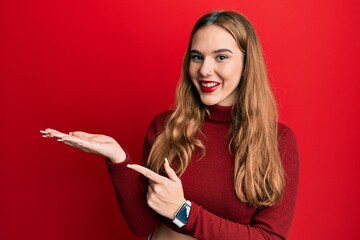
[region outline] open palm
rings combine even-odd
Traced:
[[[71,132],[68,134],[63,133],[53,129],[48,128],[45,130],[39,132],[43,133],[43,137],[50,138],[56,138],[60,141],[66,144],[80,149],[86,152],[95,153],[103,156],[109,159],[113,162],[120,162],[124,161],[126,157],[125,153],[119,144],[111,137],[105,135],[99,134],[92,134],[84,132],[79,131]]]

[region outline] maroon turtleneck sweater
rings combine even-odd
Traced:
[[[199,151],[195,149],[191,162],[181,177],[185,198],[192,203],[188,224],[180,229],[169,220],[157,214],[146,203],[147,180],[141,175],[125,166],[132,162],[128,153],[125,162],[117,164],[107,162],[108,169],[114,186],[119,206],[125,220],[130,228],[136,235],[145,237],[155,230],[159,223],[163,222],[176,231],[189,235],[197,239],[211,240],[216,239],[283,239],[287,238],[294,215],[297,194],[299,171],[299,161],[296,141],[292,131],[287,127],[281,124],[278,125],[280,154],[286,175],[286,184],[283,199],[276,206],[261,208],[255,208],[243,203],[237,198],[234,188],[233,179],[234,159],[229,150],[229,138],[228,134],[232,116],[230,107],[212,106],[210,110],[210,118],[207,118],[201,128],[203,135],[199,136],[205,146],[206,154],[201,160]],[[144,144],[143,161],[146,161],[151,146],[159,131],[163,128],[165,119],[170,113],[166,112],[155,116],[148,129]]]

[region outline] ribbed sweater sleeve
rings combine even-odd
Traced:
[[[127,164],[132,164],[132,160],[129,154],[126,152],[127,157],[125,161],[121,163],[111,163],[110,161],[106,161],[107,168],[112,181],[119,207],[124,219],[132,232],[139,237],[146,237],[155,231],[160,221],[160,216],[148,206],[146,196],[147,192],[148,180],[140,174],[133,170],[127,168]],[[150,124],[144,141],[142,161],[144,166],[152,145],[152,144],[163,124],[164,118],[167,114],[165,113],[155,118]]]
[[[127,164],[132,163],[130,156],[128,154],[125,162],[118,164],[111,163],[107,161],[108,172],[109,172],[114,188],[119,208],[127,224],[132,232],[139,237],[143,237],[147,236],[155,230],[158,222],[158,216],[146,203],[146,190],[144,181],[146,181],[143,177],[136,172],[126,167]]]

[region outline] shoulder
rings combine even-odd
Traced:
[[[171,115],[172,111],[165,111],[160,113],[159,113],[154,116],[149,125],[147,130],[146,137],[147,139],[150,143],[154,141],[154,140],[164,129],[165,124],[170,115]]]
[[[165,112],[161,112],[155,115],[150,123],[150,127],[157,129],[163,128],[166,122],[170,115],[171,115],[172,111],[163,111]]]
[[[283,144],[289,141],[296,144],[296,138],[294,133],[291,128],[281,123],[278,123],[278,135],[279,145]]]
[[[294,133],[291,128],[281,123],[278,123],[278,139],[280,156],[282,160],[283,165],[286,172],[289,174],[289,170],[291,173],[291,171],[298,172],[299,164],[299,157],[297,141]]]

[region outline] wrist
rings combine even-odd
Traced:
[[[191,207],[191,202],[187,200],[186,201],[186,202],[181,205],[181,206],[175,214],[175,216],[172,222],[180,228],[187,224],[190,215]]]
[[[126,153],[122,150],[119,151],[119,152],[112,157],[109,158],[109,160],[113,163],[120,163],[125,161],[126,157]]]

